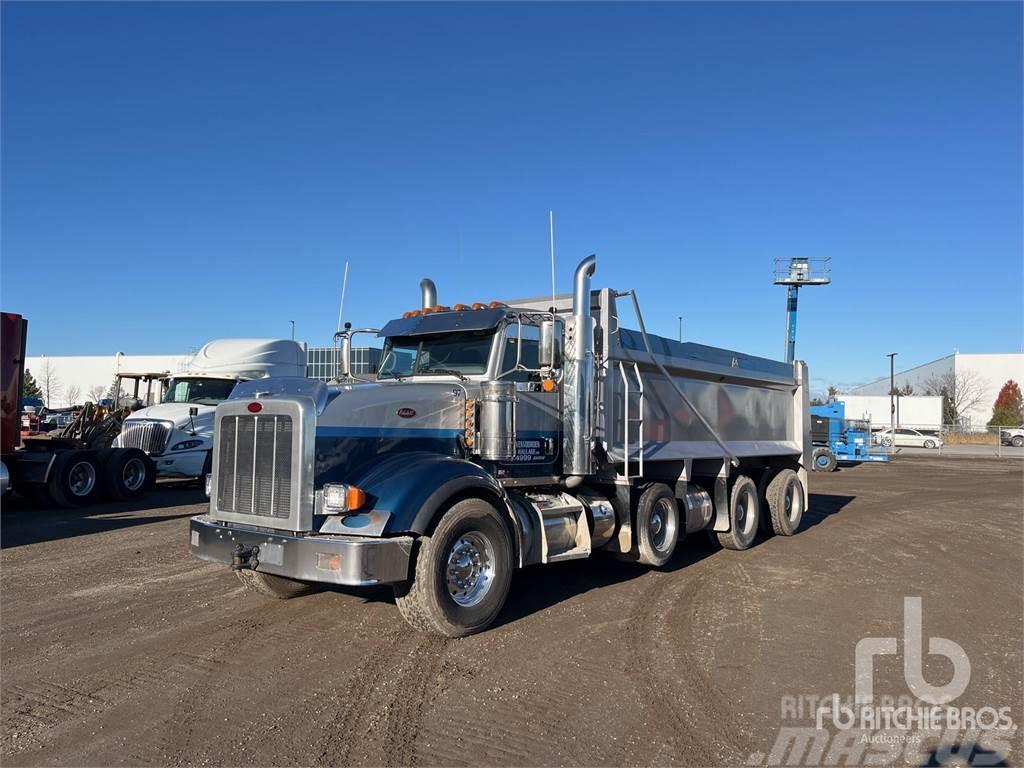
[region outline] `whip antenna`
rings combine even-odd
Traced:
[[[552,310],[554,312],[556,291],[555,264],[554,228],[553,219],[553,211],[549,209],[549,236],[550,250],[551,272],[552,298]]]
[[[337,332],[340,333],[342,329],[342,323],[344,302],[347,283],[347,279],[349,267],[349,263],[347,260],[344,267],[343,278],[341,289],[339,305],[339,309],[337,327]]]

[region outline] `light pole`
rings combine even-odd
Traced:
[[[293,340],[294,342],[295,336],[295,320],[290,320],[291,326],[291,340]]]
[[[679,341],[682,342],[683,334],[683,316],[678,316],[679,324]]]
[[[895,430],[896,426],[895,415],[896,410],[895,403],[894,365],[894,358],[899,353],[889,353],[887,356],[890,361],[890,435],[892,443],[891,448],[895,448]]]

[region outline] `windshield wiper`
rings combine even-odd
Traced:
[[[464,382],[468,382],[468,378],[458,371],[446,368],[430,368],[428,369],[421,369],[418,373],[425,374],[429,374],[433,373],[445,375],[454,375]]]

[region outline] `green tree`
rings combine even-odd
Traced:
[[[1015,427],[1024,423],[1024,397],[1018,384],[1012,379],[1006,382],[1000,390],[993,407],[993,415],[988,424],[992,426]]]
[[[43,394],[42,390],[30,371],[26,368],[24,378],[24,389],[23,396],[27,398],[43,399]]]

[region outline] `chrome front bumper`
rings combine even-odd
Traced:
[[[408,536],[392,538],[301,536],[253,530],[212,520],[208,515],[199,515],[190,519],[190,554],[201,559],[231,564],[238,544],[245,548],[259,547],[256,570],[299,580],[357,586],[401,582],[408,578],[413,538]]]

